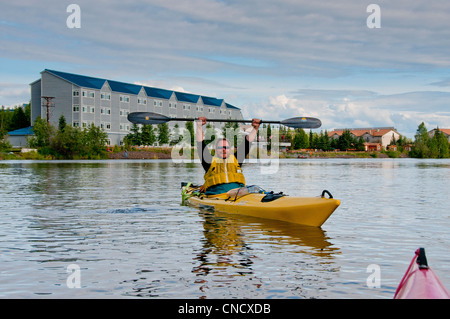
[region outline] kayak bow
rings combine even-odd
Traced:
[[[182,199],[183,203],[195,207],[228,213],[282,221],[311,226],[320,227],[331,215],[340,204],[339,200],[333,198],[328,191],[323,191],[322,195],[317,197],[298,197],[288,196],[281,193],[275,194],[271,192],[268,193],[256,186],[245,187],[237,189],[221,195],[207,196],[200,192],[198,186],[193,186],[188,183],[182,183]],[[326,192],[330,198],[325,197]]]
[[[428,265],[425,254],[424,248],[418,248],[413,259],[399,285],[394,296],[394,299],[450,299],[450,294],[442,283],[433,271]]]

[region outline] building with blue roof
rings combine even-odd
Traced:
[[[27,146],[28,138],[34,134],[32,125],[30,127],[18,129],[13,131],[9,131],[8,134],[7,138],[13,147],[25,147]]]
[[[31,83],[31,117],[32,125],[37,117],[47,118],[47,108],[43,96],[51,97],[51,105],[48,109],[51,123],[56,126],[61,115],[65,117],[66,121],[76,127],[86,128],[90,125],[95,125],[104,129],[108,135],[109,145],[122,144],[124,138],[130,131],[131,125],[126,116],[132,112],[143,111],[159,113],[169,117],[186,118],[196,118],[201,116],[218,119],[242,119],[241,110],[221,99],[189,93],[170,90],[82,75],[75,74],[53,70],[45,69],[41,74],[41,78]],[[175,122],[169,122],[169,129],[174,126]],[[215,127],[221,124],[211,124]]]

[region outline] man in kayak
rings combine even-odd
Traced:
[[[204,177],[205,183],[203,186],[206,195],[213,195],[225,193],[233,189],[245,186],[245,179],[241,167],[250,150],[251,143],[255,140],[261,121],[258,119],[252,119],[252,125],[253,129],[239,146],[234,154],[231,153],[231,143],[225,138],[221,138],[216,143],[215,154],[214,158],[208,150],[204,138],[202,126],[207,123],[206,117],[199,117],[197,123],[197,130],[196,139],[199,153],[205,173]]]

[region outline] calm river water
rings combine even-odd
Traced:
[[[282,191],[290,195],[303,196],[318,196],[325,188],[343,203],[320,229],[232,215],[208,213],[194,208],[180,206],[180,181],[202,182],[202,165],[159,160],[69,161],[0,161],[0,243],[1,257],[0,298],[245,298],[391,298],[418,247],[425,247],[429,264],[450,290],[450,216],[449,212],[450,184],[450,160],[380,159],[297,159],[281,160],[278,169],[269,174],[260,169],[268,164],[246,164],[244,168],[248,184],[257,184],[268,190]]]

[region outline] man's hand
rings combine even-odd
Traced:
[[[200,122],[202,126],[206,124],[207,122],[207,118],[205,117],[199,117],[197,121],[199,122],[196,122],[200,124]]]
[[[254,119],[256,118],[252,119],[252,124],[251,124],[255,130],[258,130],[260,125],[261,121],[260,119]]]

